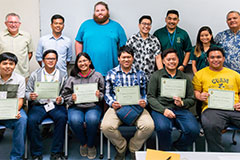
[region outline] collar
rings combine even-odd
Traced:
[[[14,74],[16,73],[12,72],[12,74],[8,80],[4,82],[4,81],[1,77],[0,75],[1,82],[2,80],[5,84],[6,83],[12,80],[13,80]]]
[[[12,36],[8,30],[6,28],[4,31],[4,36],[8,36],[6,35]],[[16,36],[21,35],[22,37],[23,33],[20,29],[19,32],[16,34],[17,35],[13,37],[17,37]]]
[[[137,71],[133,66],[133,64],[130,70],[127,74],[133,73],[137,73]],[[119,72],[126,73],[124,72],[123,71],[120,65],[119,64],[116,68],[116,72]]]
[[[46,70],[44,66],[43,71],[43,72],[45,75],[54,76],[56,74],[57,70],[56,67],[53,72],[49,74]]]
[[[63,37],[62,33],[60,37],[56,39],[53,35],[54,34],[50,34],[49,37],[49,39],[59,40],[60,39],[64,39],[64,35]]]
[[[164,67],[164,70],[163,77],[167,78],[176,79],[180,79],[178,78],[182,79],[181,78],[179,74],[180,71],[178,70],[176,70],[176,74],[172,77],[166,70]]]
[[[136,35],[137,38],[142,39],[144,40],[142,37],[140,33],[140,30]],[[146,40],[151,38],[151,34],[149,33],[148,37],[145,39]]]
[[[175,30],[176,30],[176,33],[180,32],[179,31],[179,27],[177,26]],[[167,34],[168,33],[167,26],[165,26],[165,30]]]

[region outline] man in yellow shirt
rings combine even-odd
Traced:
[[[206,67],[196,73],[193,79],[194,91],[195,97],[199,100],[203,102],[202,110],[203,109],[201,118],[202,124],[205,134],[209,147],[209,151],[220,152],[225,151],[221,141],[222,130],[229,126],[231,124],[235,126],[240,128],[240,104],[239,100],[240,94],[240,74],[230,69],[223,67],[224,59],[225,61],[224,53],[223,49],[218,47],[213,47],[208,50],[207,54],[207,58],[209,63],[209,67]],[[225,90],[230,91],[235,91],[233,110],[226,110],[218,109],[217,110],[218,106],[214,107],[216,109],[208,108],[208,99],[210,95],[208,92],[209,89]]]

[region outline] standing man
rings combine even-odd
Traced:
[[[150,80],[150,76],[154,71],[155,65],[156,63],[157,69],[159,69],[163,68],[161,57],[161,46],[157,38],[149,33],[151,29],[152,21],[151,17],[147,15],[143,15],[139,20],[139,33],[135,34],[129,38],[126,44],[132,48],[134,52],[134,60],[133,64],[134,64],[137,70],[141,70],[145,72],[147,80],[148,81]]]
[[[58,58],[57,66],[60,70],[66,72],[67,74],[67,66],[71,60],[72,58],[72,44],[70,39],[69,38],[62,35],[62,32],[64,28],[64,17],[60,15],[56,14],[57,15],[53,15],[51,19],[51,24],[52,34],[44,35],[46,36],[41,37],[39,41],[38,46],[36,53],[36,58],[40,66],[42,66],[42,58],[43,52],[49,49],[53,49],[57,51],[59,57]]]
[[[174,10],[169,10],[167,13],[165,20],[166,24],[166,26],[162,28],[161,28],[154,32],[154,36],[156,36],[160,42],[161,43],[162,51],[169,48],[173,48],[177,50],[179,60],[179,64],[178,69],[182,71],[186,68],[189,60],[190,54],[190,52],[192,48],[192,46],[188,33],[184,30],[178,27],[177,25],[179,22],[179,15],[178,11]],[[185,55],[184,53],[185,51]]]
[[[240,13],[237,11],[230,11],[227,15],[227,19],[226,21],[228,25],[229,29],[226,30],[217,34],[215,38],[215,42],[224,49],[225,53],[225,60],[224,65],[227,67],[240,73],[240,30]]]
[[[131,153],[131,159],[135,160],[135,151],[140,150],[143,144],[148,138],[152,133],[154,129],[154,123],[149,113],[145,108],[147,103],[146,94],[146,80],[144,72],[137,70],[132,66],[134,59],[134,54],[132,48],[126,46],[121,47],[118,55],[119,65],[108,72],[106,79],[106,91],[105,98],[106,102],[110,107],[105,114],[102,121],[101,125],[101,129],[104,134],[112,143],[115,147],[117,151],[115,158],[117,160],[121,160],[125,159],[125,155],[127,148],[127,140],[123,137],[118,129],[119,126],[123,123],[117,114],[117,109],[124,109],[125,106],[121,106],[121,104],[117,101],[116,96],[116,87],[129,86],[134,86],[139,85],[141,98],[136,106],[137,107],[142,107],[143,111],[138,118],[134,123],[138,128],[136,132],[132,138],[131,138],[128,146]]]
[[[33,48],[33,46],[31,36],[29,33],[19,30],[21,24],[20,20],[20,16],[15,13],[10,13],[6,16],[5,20],[5,24],[7,27],[7,29],[1,32],[0,35],[0,53],[5,52],[10,52],[14,53],[17,57],[18,59],[18,63],[16,66],[15,71],[26,78],[26,81],[29,76],[30,72],[29,67],[29,62],[32,56]]]
[[[27,123],[27,116],[23,108],[22,109],[25,92],[25,81],[24,77],[14,72],[15,66],[16,66],[18,61],[17,57],[13,53],[5,52],[1,54],[0,55],[0,90],[3,91],[11,91],[7,93],[7,98],[18,98],[18,114],[16,115],[16,119],[4,120],[0,120],[0,124],[4,125],[8,128],[14,129],[13,134],[12,143],[13,141],[12,150],[10,154],[10,160],[19,160],[23,159],[25,147],[25,142]]]
[[[92,60],[92,62],[95,67],[96,71],[101,73],[104,76],[106,76],[108,71],[118,65],[118,61],[117,54],[118,48],[125,45],[127,39],[124,30],[120,24],[110,19],[109,11],[108,6],[105,2],[99,1],[101,2],[96,3],[94,7],[94,12],[93,19],[88,20],[83,23],[80,28],[76,37],[75,46],[76,55],[81,52],[85,52],[89,54]]]
[[[170,48],[163,51],[162,56],[163,60],[164,68],[153,73],[150,80],[148,90],[148,101],[152,109],[151,115],[152,115],[159,140],[160,151],[161,150],[169,151],[171,149],[172,141],[171,135],[172,131],[172,127],[175,126],[180,129],[182,133],[180,138],[175,145],[177,149],[186,151],[191,144],[195,141],[199,134],[199,128],[197,120],[194,116],[188,109],[194,106],[195,103],[193,87],[191,81],[188,76],[181,71],[177,69],[179,61],[177,54],[177,50]],[[181,91],[186,93],[182,98],[177,96],[169,97],[163,96],[162,93],[164,81],[168,80],[174,79],[181,80],[186,82],[186,89]],[[173,83],[178,83],[177,81]],[[166,80],[162,79],[165,78]]]
[[[222,136],[222,131],[230,125],[234,125],[240,129],[240,103],[239,99],[240,93],[240,74],[228,68],[223,67],[224,60],[225,60],[224,56],[224,52],[222,48],[217,47],[213,47],[208,50],[207,54],[207,58],[209,63],[209,67],[205,67],[205,68],[197,72],[193,78],[194,92],[197,99],[203,102],[202,108],[203,110],[201,118],[202,124],[207,142],[209,147],[209,150],[213,152],[222,152],[225,150],[221,140]],[[234,105],[228,107],[233,109],[231,110],[225,110],[218,108],[218,106],[214,106],[214,108],[209,108],[208,104],[208,97],[213,95],[209,95],[209,89],[216,89],[220,91],[232,91],[234,95]],[[221,102],[218,102],[220,106]]]
[[[65,128],[67,120],[67,111],[63,103],[64,101],[61,95],[62,90],[66,80],[67,76],[66,72],[64,72],[55,67],[58,59],[58,55],[56,51],[51,49],[44,51],[42,59],[45,66],[38,69],[32,73],[27,84],[26,91],[26,97],[29,101],[30,105],[28,115],[29,119],[28,120],[28,134],[30,141],[31,155],[34,160],[42,160],[42,152],[43,150],[41,138],[39,126],[46,117],[50,117],[54,122],[55,126],[54,127],[53,139],[52,144],[51,155],[50,160],[60,160],[64,159],[62,153],[63,151]],[[59,82],[59,96],[55,99],[38,99],[38,94],[34,92],[35,84],[37,82]]]

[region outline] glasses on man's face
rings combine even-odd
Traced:
[[[145,22],[141,23],[143,26],[151,26],[151,23],[146,23]]]
[[[21,23],[19,22],[13,21],[9,21],[6,23],[13,25],[14,24],[15,25]]]
[[[46,61],[55,61],[57,59],[55,58],[45,58]]]

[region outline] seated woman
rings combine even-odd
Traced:
[[[199,135],[199,127],[198,123],[196,119],[192,113],[188,111],[188,108],[192,107],[195,103],[193,87],[190,78],[185,74],[181,71],[177,69],[179,62],[176,49],[165,49],[162,54],[164,69],[159,70],[153,73],[150,79],[147,98],[152,110],[151,114],[155,124],[155,129],[157,133],[159,140],[159,149],[167,151],[171,149],[172,141],[171,136],[173,125],[182,131],[181,136],[178,141],[174,146],[177,150],[181,150],[185,151],[188,150],[188,146],[192,145],[192,144]],[[185,83],[185,87],[182,85],[178,87],[176,83],[181,84],[182,82]],[[181,91],[178,95],[179,89]],[[169,85],[166,87],[167,83]]]
[[[94,67],[88,54],[86,53],[79,53],[76,58],[75,64],[73,70],[71,71],[69,79],[67,81],[63,91],[63,96],[65,101],[69,106],[68,113],[69,125],[80,141],[80,156],[86,156],[90,159],[94,159],[96,156],[96,149],[94,145],[98,127],[101,117],[102,109],[99,102],[79,103],[75,103],[77,99],[77,95],[74,92],[74,85],[78,84],[97,83],[98,89],[95,93],[100,102],[104,96],[103,92],[104,88],[104,80],[102,75],[94,70]],[[86,133],[84,130],[84,121],[86,124]]]

